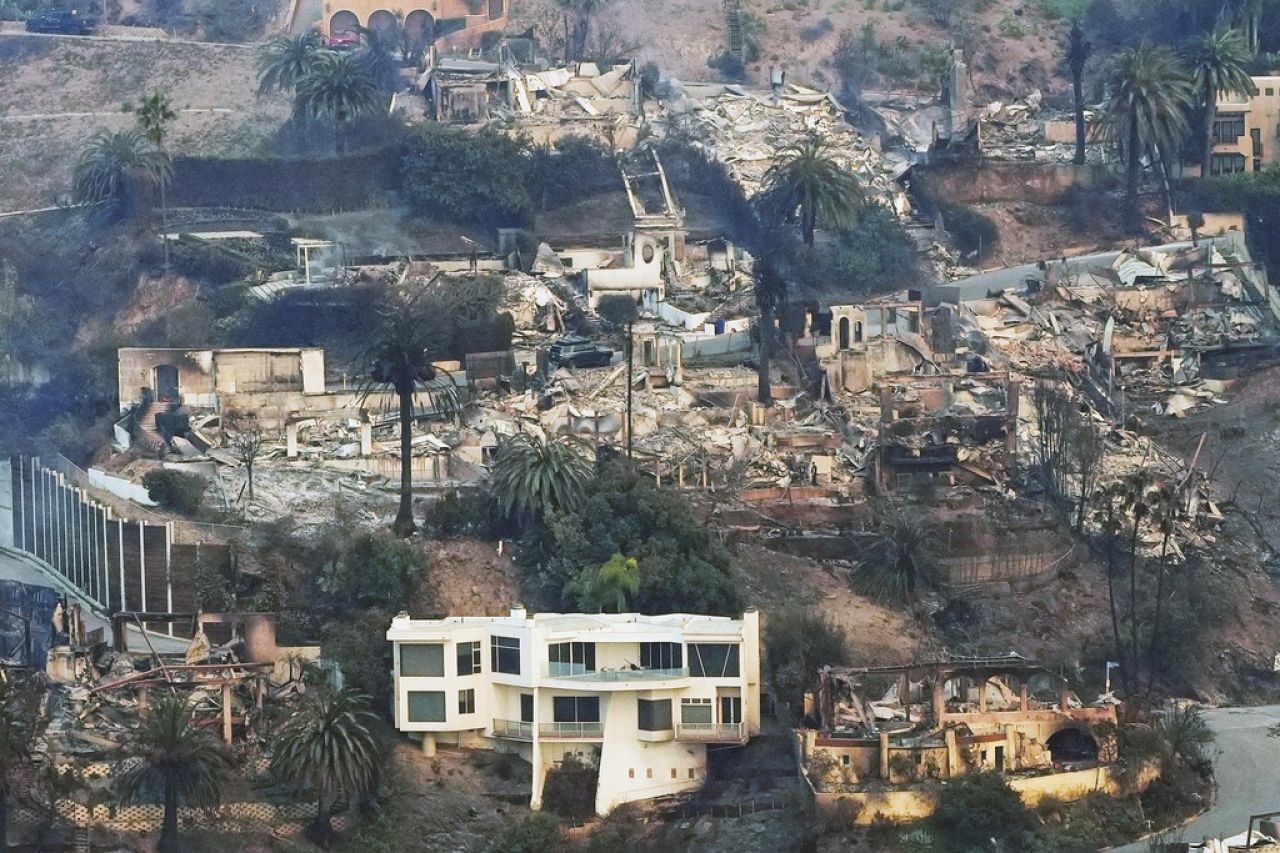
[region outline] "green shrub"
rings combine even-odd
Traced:
[[[809,608],[796,606],[789,609],[773,611],[767,615],[764,634],[764,663],[777,697],[797,714],[801,711],[804,691],[815,686],[816,674],[822,666],[848,663],[848,641],[842,630],[827,618]]]
[[[526,139],[511,137],[495,129],[469,130],[428,122],[416,127],[406,142],[401,160],[401,193],[415,213],[459,222],[518,223],[526,219],[532,208],[527,175],[529,168],[529,147]]]
[[[380,607],[394,612],[407,608],[409,600],[427,575],[427,560],[425,554],[414,544],[385,531],[357,533],[344,547],[339,558],[326,563],[321,578],[321,588],[332,600],[336,609],[340,611],[355,607]]]
[[[208,481],[200,475],[168,469],[154,469],[143,476],[143,485],[148,491],[149,497],[163,508],[190,516],[199,510],[204,494],[208,486]]]
[[[937,809],[930,820],[947,850],[990,849],[991,838],[1008,849],[1020,849],[1018,845],[1032,829],[1032,821],[1020,798],[999,773],[976,773],[955,779],[941,789]]]
[[[551,853],[561,848],[559,823],[554,815],[542,811],[531,815],[502,834],[489,849],[493,853]]]
[[[542,804],[545,809],[567,818],[584,820],[595,814],[595,795],[598,778],[598,768],[580,761],[572,755],[568,755],[555,767],[547,771],[543,791]]]
[[[1012,38],[1021,38],[1026,34],[1022,25],[1014,15],[1005,15],[999,22],[998,26],[999,30],[1002,34]]]

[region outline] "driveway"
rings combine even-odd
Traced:
[[[1225,837],[1245,832],[1251,814],[1280,810],[1280,738],[1267,737],[1267,728],[1280,722],[1280,705],[1206,710],[1205,717],[1216,735],[1214,765],[1218,789],[1216,802],[1212,808],[1180,831],[1183,842],[1197,842],[1206,837]],[[1119,853],[1145,853],[1149,849],[1145,841],[1114,849]]]

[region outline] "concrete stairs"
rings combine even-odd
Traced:
[[[746,52],[746,43],[742,17],[742,11],[741,0],[723,0],[728,34],[728,51],[740,60],[745,62]]]
[[[153,403],[149,401],[142,404],[135,414],[134,418],[135,426],[133,437],[137,449],[145,451],[158,450],[164,443],[155,426],[155,408]]]

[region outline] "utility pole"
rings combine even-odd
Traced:
[[[633,360],[634,347],[633,342],[633,320],[627,324],[627,435],[627,444],[626,449],[628,462],[632,461],[633,443],[633,387],[634,383]]]

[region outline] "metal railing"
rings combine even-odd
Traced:
[[[603,736],[603,723],[597,722],[552,722],[538,724],[539,737],[548,738],[580,739],[587,738],[599,738]]]
[[[531,741],[533,737],[533,723],[527,722],[499,719],[492,719],[492,733],[494,737]]]
[[[729,742],[738,742],[745,739],[745,729],[743,723],[680,723],[675,726],[677,740]]]
[[[621,682],[637,680],[666,680],[690,677],[688,668],[630,668],[604,669],[593,671],[581,671],[578,665],[554,663],[548,663],[544,674],[549,678],[596,682]]]

